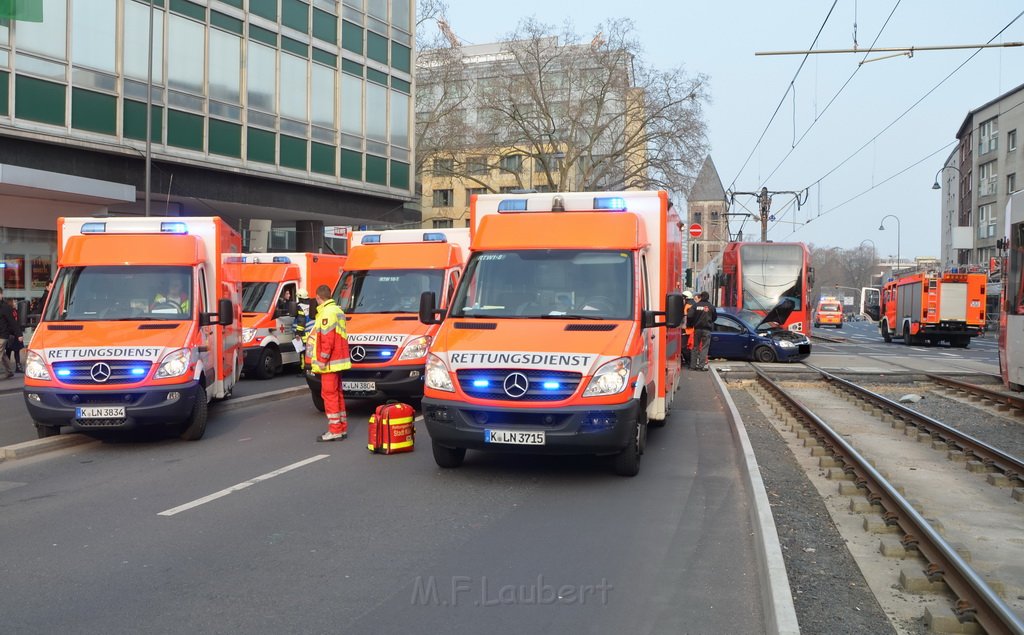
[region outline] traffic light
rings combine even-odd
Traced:
[[[684,287],[692,287],[692,275],[693,271],[692,268],[685,268]]]

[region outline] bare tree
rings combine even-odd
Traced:
[[[494,170],[514,175],[520,187],[536,185],[559,190],[665,189],[687,192],[708,150],[702,107],[709,100],[705,75],[690,76],[680,67],[663,72],[647,65],[632,20],[608,20],[586,42],[568,25],[558,29],[527,18],[496,48],[486,64],[473,64],[452,41],[421,52],[417,69],[417,168],[430,171],[435,164],[455,178],[487,188],[492,182],[482,176]]]
[[[815,269],[815,287],[812,297],[830,296],[835,295],[842,296],[851,289],[877,285],[878,264],[875,250],[863,245],[853,249],[846,249],[835,247],[821,247],[810,245],[812,265]],[[836,286],[845,293],[837,293]]]

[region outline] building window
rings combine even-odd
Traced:
[[[488,188],[467,188],[466,191],[465,205],[468,206],[471,204],[471,197],[474,195],[482,195],[488,193]]]
[[[446,218],[436,218],[432,220],[432,228],[449,228],[453,227],[453,220]]]
[[[432,206],[436,208],[445,207],[452,207],[453,203],[453,189],[444,189],[442,190],[433,190],[433,202]]]
[[[341,76],[341,109],[342,133],[361,136],[363,129],[362,121],[363,117],[363,79],[344,73]]]
[[[1016,151],[1017,146],[1017,133],[1016,129],[1015,129],[1008,132],[1007,143],[1008,152]]]
[[[234,104],[240,104],[240,93],[241,85],[240,80],[242,39],[236,35],[217,29],[209,29],[209,92],[211,98],[222,100]]]
[[[996,195],[997,191],[997,186],[996,161],[989,161],[979,166],[978,196]]]
[[[433,171],[434,175],[452,175],[454,172],[454,161],[451,159],[434,159],[433,164]]]
[[[517,186],[501,186],[499,192],[503,194],[512,193],[521,188]]]
[[[522,170],[523,160],[523,155],[509,155],[507,156],[501,156],[499,163],[500,169],[505,172],[518,173]]]
[[[702,223],[702,212],[693,212],[691,215],[691,219],[693,223],[700,224]]]
[[[535,158],[534,163],[535,163],[534,170],[536,172],[545,172],[545,162],[547,163],[547,167],[553,172],[561,169],[564,156],[564,154],[559,153],[557,154],[549,154],[545,156],[543,160],[539,157]]]
[[[1014,173],[1007,176],[1007,193],[1008,195],[1016,191],[1016,174]]]
[[[490,170],[486,156],[468,156],[466,159],[467,173],[473,175],[481,175],[488,174]]]
[[[168,83],[170,87],[203,96],[205,87],[204,82],[205,61],[204,57],[206,29],[205,25],[171,13],[169,17],[168,42]]]
[[[271,47],[249,40],[248,45],[247,74],[247,103],[249,108],[253,108],[268,112],[275,112],[276,74],[276,51]]]
[[[980,155],[984,155],[988,152],[996,150],[998,145],[998,135],[997,118],[993,118],[979,124],[979,143],[978,150]]]
[[[979,205],[978,212],[978,238],[982,239],[995,237],[996,233],[996,229],[995,206],[993,204]]]

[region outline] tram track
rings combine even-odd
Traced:
[[[968,494],[965,500],[974,502],[975,528],[997,516],[1018,528],[1024,518],[1024,463],[1010,454],[847,380],[807,364],[817,374],[818,380],[809,382],[804,372],[798,377],[791,372],[773,378],[755,366],[756,380],[744,384],[775,416],[770,418],[818,457],[817,471],[839,483],[839,492],[860,501],[850,501],[849,510],[864,514],[863,528],[883,536],[876,552],[905,560],[899,571],[899,585],[904,593],[916,593],[924,589],[950,594],[953,599],[944,609],[929,605],[923,617],[933,631],[970,632],[960,630],[974,622],[988,633],[1024,633],[1024,568],[990,566],[993,560],[1024,563],[1024,544],[1008,546],[993,557],[991,549],[977,540],[976,532],[963,531],[963,513],[971,502],[956,503],[952,493],[948,497],[952,512],[928,485]],[[840,396],[858,407],[855,415],[848,404],[830,410]],[[927,500],[928,515],[911,500]],[[943,527],[954,529],[955,538],[943,538]],[[970,554],[981,563],[980,572],[971,567]],[[1013,608],[993,588],[998,589],[1013,599]],[[783,385],[788,382],[802,386],[802,391]],[[902,442],[885,437],[902,433]],[[900,483],[891,482],[888,473],[896,474]],[[920,479],[923,472],[936,480]],[[902,450],[884,448],[903,444]],[[908,469],[901,462],[917,465]],[[881,594],[889,585],[881,584]],[[817,403],[813,408],[803,402]]]

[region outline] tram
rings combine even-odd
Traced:
[[[727,244],[723,252],[710,261],[699,273],[695,282],[697,291],[707,291],[716,306],[742,308],[764,315],[783,301],[790,300],[795,306],[783,326],[789,330],[809,333],[811,329],[811,291],[814,283],[809,250],[805,243],[743,242],[732,242]]]

